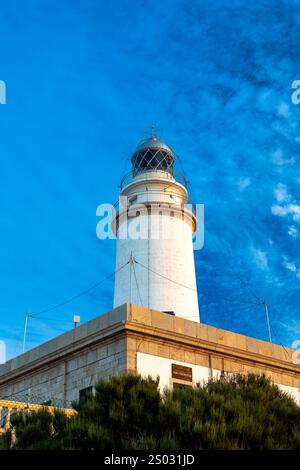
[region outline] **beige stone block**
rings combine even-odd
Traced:
[[[294,364],[296,368],[297,366],[295,363],[295,358],[296,360],[300,359],[300,355],[299,351],[295,356],[297,356],[293,358],[293,353],[296,351],[294,350],[295,349],[285,348],[285,361],[291,364]],[[298,371],[300,374],[300,367],[298,364]]]
[[[239,346],[239,336],[241,335],[234,334],[236,333],[224,331],[224,342],[223,344],[229,347],[234,348],[238,348]]]
[[[259,351],[259,346],[258,341],[253,338],[246,338],[246,350],[252,353],[256,353],[256,355]]]
[[[264,368],[266,367],[256,366],[254,369],[254,373],[258,375],[262,375],[263,374],[267,375],[268,369]]]
[[[241,363],[243,362],[238,361],[236,364],[235,368],[236,372],[244,375],[245,373],[246,367],[245,369],[245,364]],[[225,369],[227,366],[227,362],[228,362],[226,359],[225,364]]]
[[[150,349],[151,345],[150,342],[142,338],[137,343],[137,350],[138,352],[142,352],[148,354],[150,353]]]
[[[293,387],[300,389],[300,376],[296,377],[297,376],[293,376],[292,379]]]
[[[136,337],[129,334],[126,338],[126,346],[128,350],[134,349],[135,351],[136,349],[136,345],[137,341]]]
[[[220,357],[212,356],[211,358],[212,368],[214,369],[221,370],[221,359]]]
[[[208,339],[208,326],[203,324],[198,324],[196,328],[196,334],[199,339],[207,341]]]
[[[170,347],[166,344],[159,344],[158,347],[158,356],[169,358],[170,356]]]
[[[208,341],[215,343],[217,343],[218,338],[217,329],[217,328],[210,326],[208,326],[207,329]]]
[[[184,318],[175,316],[174,319],[174,331],[178,333],[184,333],[184,322],[185,322]]]
[[[259,354],[272,358],[274,357],[274,348],[272,344],[261,341],[257,341],[258,349],[256,352]]]
[[[184,323],[184,334],[185,334],[192,337],[197,337],[197,331],[198,323],[190,320],[186,320],[185,318]]]
[[[196,363],[195,357],[195,353],[191,351],[187,350],[185,350],[185,362],[191,363],[194,364]]]
[[[293,382],[294,384],[293,377],[291,375],[287,374],[281,374],[281,379],[279,383],[282,383],[288,386],[294,387],[293,386]]]
[[[248,364],[245,364],[245,373],[247,374],[251,374],[255,373],[255,368]]]
[[[146,324],[147,325],[151,325],[151,311],[150,309],[139,306],[133,306],[132,311],[132,320],[134,320],[140,323]]]
[[[159,348],[159,344],[156,342],[152,342],[150,343],[149,344],[149,354],[157,356],[160,354],[158,352]]]
[[[275,359],[284,360],[285,360],[286,356],[286,355],[282,346],[274,345],[273,350],[273,356]]]
[[[236,372],[236,366],[233,361],[229,360],[227,360],[225,361],[219,361],[219,365],[218,369],[221,370],[223,366],[225,372],[233,373]]]
[[[209,367],[209,356],[204,354],[201,354],[196,352],[195,355],[195,364],[207,367]]]
[[[242,335],[236,334],[236,347],[239,349],[246,350],[246,336]]]
[[[217,337],[217,343],[223,345],[227,344],[226,343],[225,334],[224,330],[217,329],[216,331]]]
[[[168,331],[173,331],[174,327],[173,325],[174,323],[174,316],[167,314],[166,314],[152,310],[151,313],[151,326],[159,328],[164,329]]]
[[[134,353],[128,353],[127,356],[127,370],[132,372],[136,372],[136,354]]]
[[[234,369],[235,373],[245,375],[246,373],[246,369],[245,364],[244,364],[240,362],[236,362],[235,365]]]
[[[184,362],[185,360],[185,352],[183,348],[179,348],[171,347],[170,350],[170,359]]]
[[[273,383],[278,384],[282,383],[282,374],[273,371],[269,371],[268,369],[265,369],[264,372],[267,377],[271,379]]]

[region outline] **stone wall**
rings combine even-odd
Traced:
[[[0,366],[0,399],[7,399],[40,403],[50,400],[58,405],[69,406],[71,401],[78,399],[80,390],[95,385],[101,377],[106,378],[129,371],[146,375],[152,371],[154,376],[158,375],[162,376],[162,384],[173,386],[171,367],[174,363],[194,368],[194,378],[206,379],[223,373],[264,373],[284,390],[292,393],[300,402],[300,365],[293,363],[292,357],[294,350],[181,318],[134,305],[123,305],[60,336]]]
[[[150,372],[149,366],[143,368],[143,354],[164,359],[168,359],[170,364],[173,362],[182,364],[200,366],[206,370],[207,378],[214,376],[219,373],[246,373],[266,374],[275,384],[282,385],[282,390],[291,392],[300,404],[300,365],[293,363],[292,357],[294,350],[206,325],[140,307],[134,306],[130,314],[131,323],[128,327],[129,331],[127,335],[127,369],[134,372],[136,371],[146,375]],[[169,378],[166,377],[165,367],[160,370],[158,366],[159,362],[153,361],[153,375],[162,375],[164,384],[171,380],[171,368],[169,368]],[[148,363],[144,355],[144,361]],[[166,363],[162,359],[162,364]]]
[[[63,406],[70,406],[73,400],[78,400],[80,390],[95,385],[102,378],[108,378],[112,375],[123,374],[126,370],[126,340],[123,323],[126,318],[126,308],[121,308],[112,311],[54,339],[0,366],[0,398],[21,401],[29,401],[33,403],[42,403],[51,400],[52,404]]]

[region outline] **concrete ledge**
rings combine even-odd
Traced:
[[[66,374],[74,374],[82,365],[77,361],[81,354],[86,355],[82,367],[88,367],[92,363],[90,376],[99,372],[100,363],[107,359],[108,363],[104,369],[113,370],[121,359],[128,370],[136,370],[136,353],[141,350],[149,354],[202,365],[207,367],[209,356],[213,368],[223,370],[225,360],[225,370],[229,372],[238,370],[243,371],[262,371],[271,372],[278,382],[300,388],[300,365],[292,363],[292,355],[294,350],[238,334],[135,305],[125,304],[55,338],[15,358],[0,366],[0,386],[8,386],[18,380],[40,373],[48,375],[54,366],[62,381],[66,380]],[[116,356],[119,338],[126,339],[122,358]],[[92,349],[98,345],[103,349],[97,353]]]
[[[45,364],[51,361],[60,359],[62,357],[75,352],[92,344],[117,333],[124,329],[124,325],[127,317],[127,305],[123,305],[118,308],[87,322],[82,325],[67,332],[15,358],[8,361],[4,364],[0,365],[0,384],[8,379],[11,375],[15,375],[17,371],[23,374],[27,371]]]

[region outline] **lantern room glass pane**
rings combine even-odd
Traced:
[[[133,160],[133,172],[134,176],[145,171],[158,170],[169,172],[171,174],[173,174],[173,168],[174,158],[168,153],[162,150],[158,149],[148,149],[140,153],[136,154]]]

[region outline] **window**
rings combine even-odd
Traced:
[[[173,169],[174,157],[168,152],[158,148],[154,148],[150,149],[147,148],[135,154],[132,160],[133,164],[133,176],[145,171],[157,170],[161,170],[173,174]]]
[[[84,401],[90,396],[93,394],[93,386],[89,386],[89,387],[84,388],[79,391],[79,400],[80,402]]]

